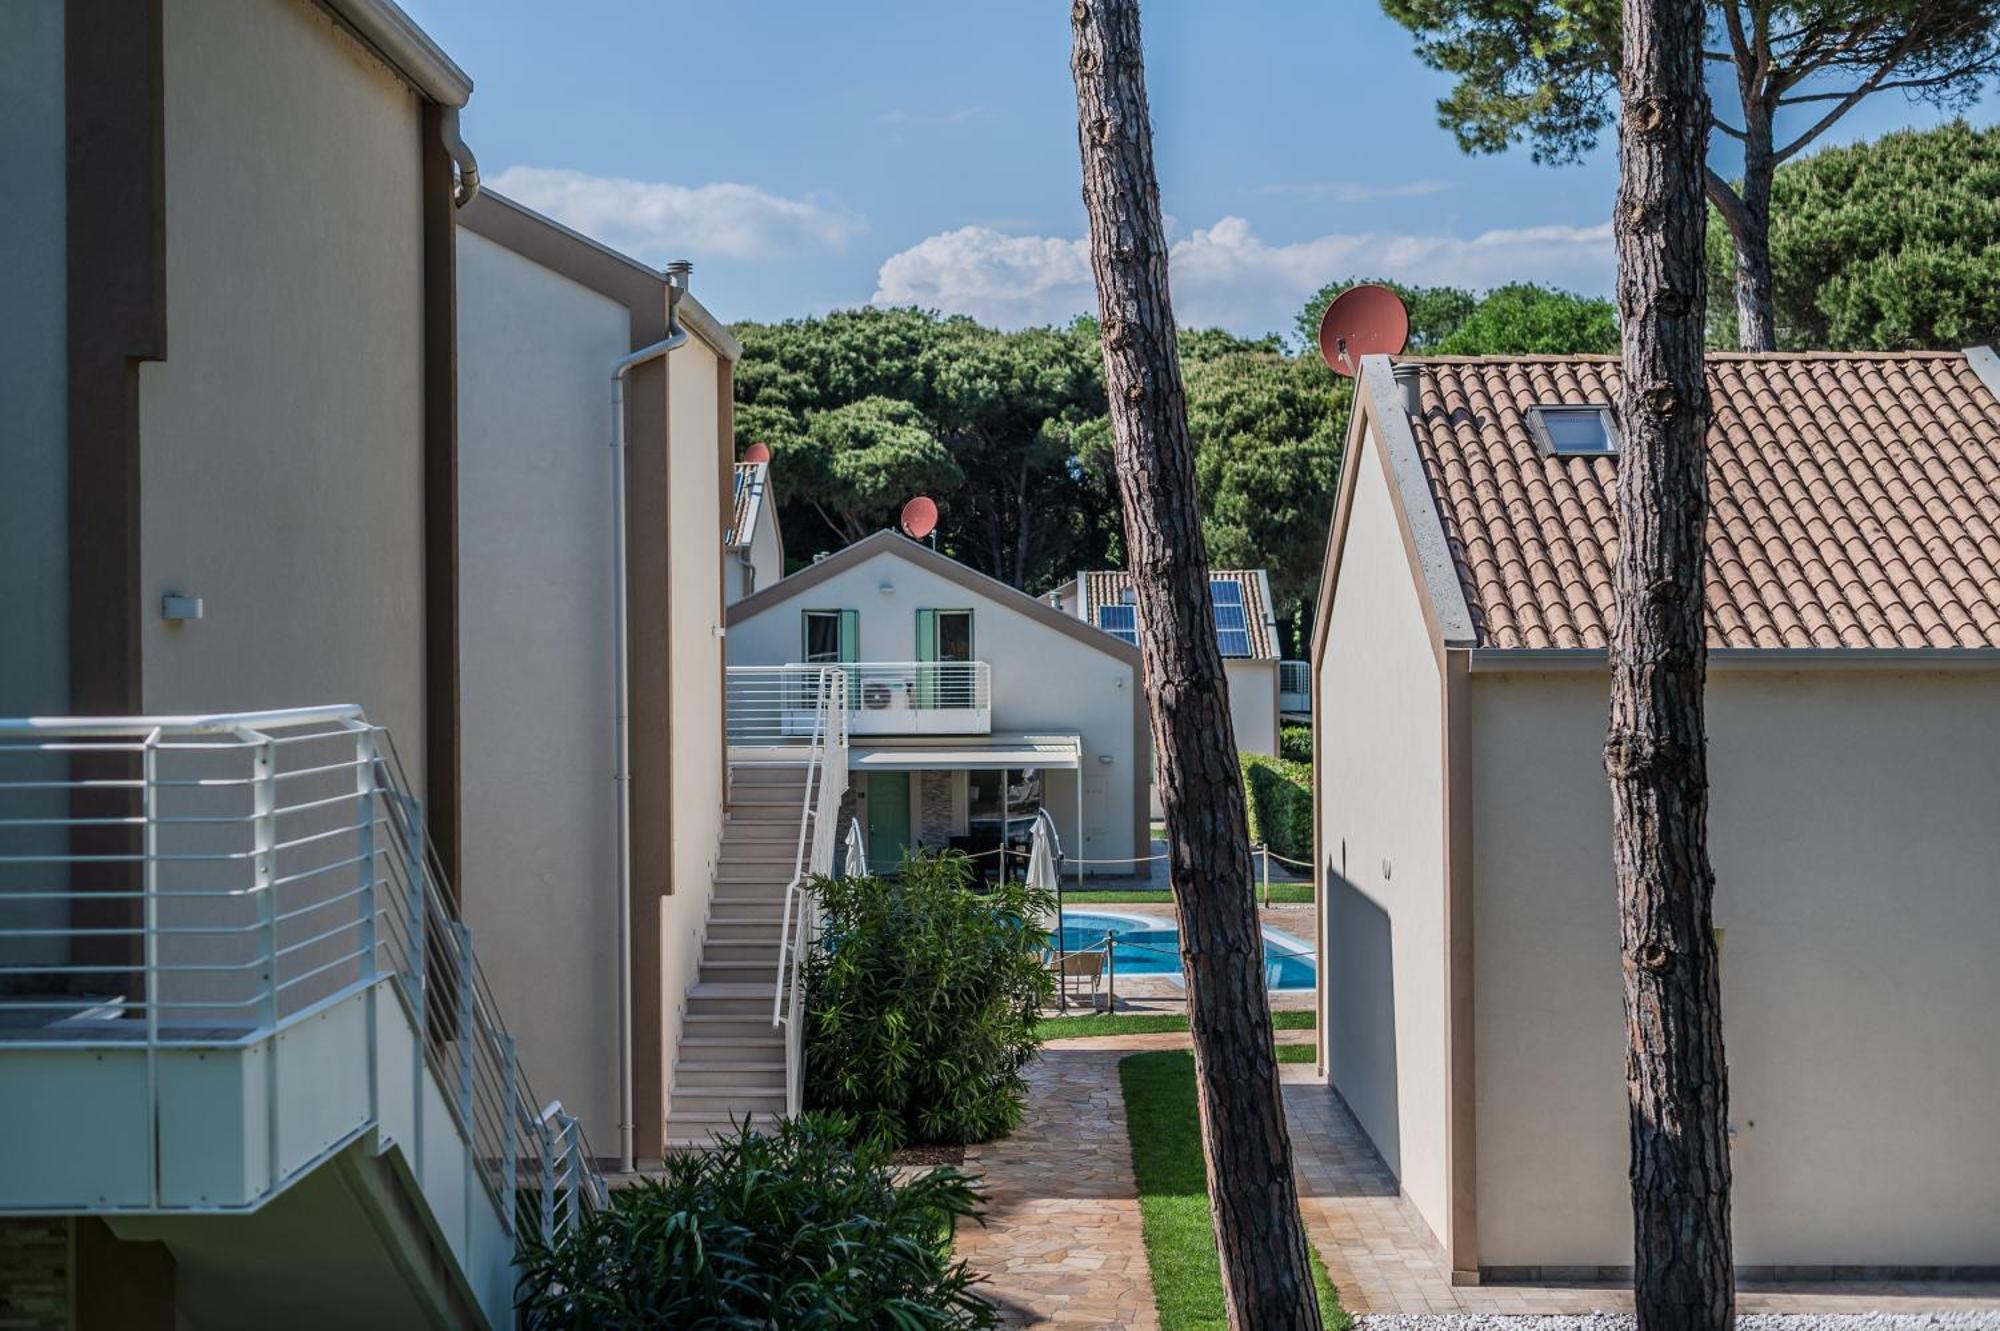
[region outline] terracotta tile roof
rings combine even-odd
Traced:
[[[1773,648],[2000,647],[2000,404],[1960,352],[1711,357],[1710,519],[1706,584],[1711,646]],[[1616,402],[1619,366],[1600,358],[1439,359],[1424,362],[1421,417],[1412,422],[1427,480],[1438,504],[1481,645],[1508,648],[1605,647],[1613,614],[1611,572],[1616,539],[1614,459],[1546,457],[1531,438],[1524,413],[1532,404]]]
[[[725,548],[734,549],[747,545],[754,532],[754,521],[768,483],[769,462],[754,463],[738,461],[734,465],[732,484],[732,512],[730,525],[724,539]]]
[[[1264,592],[1265,580],[1258,570],[1211,570],[1211,580],[1232,582],[1240,587],[1249,646],[1247,654],[1224,647],[1223,653],[1227,658],[1276,659],[1279,655],[1272,612]],[[1083,605],[1088,608],[1090,621],[1100,627],[1098,612],[1103,605],[1121,602],[1132,589],[1131,574],[1121,570],[1086,571],[1082,576],[1085,598]]]

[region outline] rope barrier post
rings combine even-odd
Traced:
[[[1113,934],[1107,930],[1105,937],[1105,948],[1107,963],[1107,1013],[1115,1013],[1116,1008],[1115,987],[1115,953],[1116,941]]]
[[[1259,845],[1263,855],[1262,874],[1263,905],[1266,909],[1270,906],[1271,880],[1271,852],[1268,842]]]

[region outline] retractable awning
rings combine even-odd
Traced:
[[[848,754],[849,770],[876,771],[1039,769],[1080,769],[1080,735],[995,735],[977,739],[956,740],[947,744],[854,745]]]

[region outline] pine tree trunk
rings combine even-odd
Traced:
[[[1182,947],[1203,1140],[1230,1327],[1277,1331],[1320,1328],[1273,1049],[1260,934],[1254,906],[1243,791],[1213,613],[1178,353],[1145,90],[1137,0],[1074,0],[1072,70],[1078,95],[1079,139],[1127,555],[1132,574]]]
[[[1626,1020],[1636,1307],[1640,1331],[1721,1331],[1734,1319],[1726,1079],[1706,828],[1705,649],[1702,580],[1707,502],[1703,444],[1709,408],[1703,370],[1706,98],[1701,75],[1702,0],[1625,0],[1620,133],[1621,181],[1615,219],[1623,348],[1615,623],[1611,647],[1611,699],[1605,763],[1611,795]]]
[[[1769,237],[1771,201],[1776,166],[1772,142],[1772,123],[1769,113],[1751,109],[1746,115],[1745,168],[1740,229],[1732,233],[1735,262],[1734,274],[1740,348],[1745,351],[1767,352],[1776,350],[1775,299]]]

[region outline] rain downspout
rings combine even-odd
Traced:
[[[457,207],[464,208],[477,196],[480,186],[480,173],[476,158],[461,136],[459,108],[455,106],[444,106],[439,117],[439,139],[448,155],[458,168],[454,192],[454,201]]]
[[[631,369],[664,356],[685,343],[689,335],[677,320],[678,303],[688,290],[691,264],[682,259],[667,265],[667,337],[619,359],[612,371],[613,438],[612,443],[613,558],[614,774],[616,819],[617,961],[620,1104],[619,1135],[620,1171],[631,1174],[635,1163],[635,1106],[633,1040],[633,983],[631,953],[631,827],[629,684],[629,591],[627,581],[627,497],[625,383]]]

